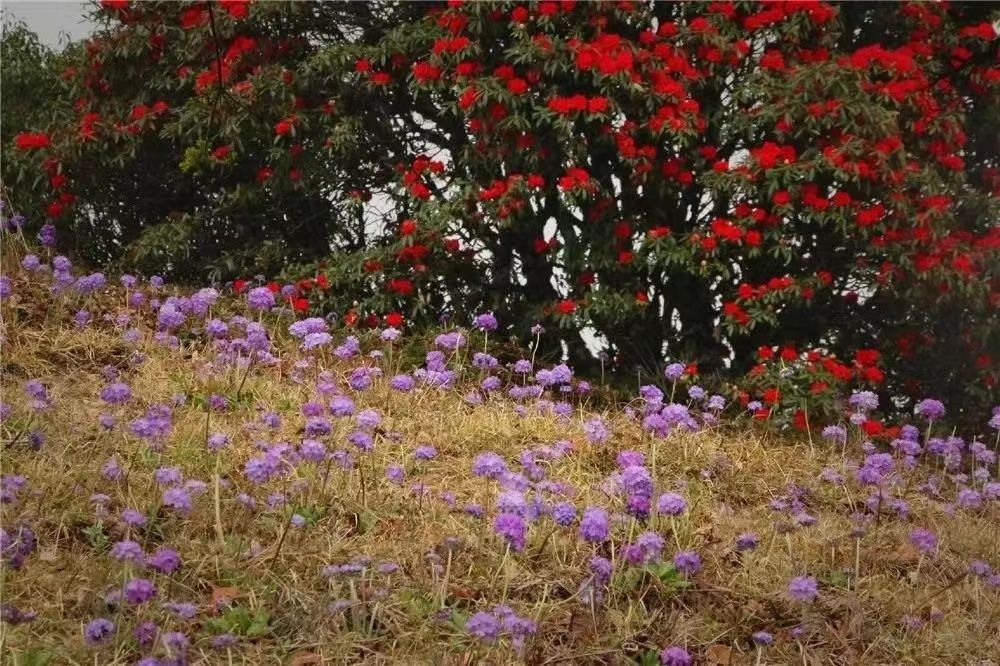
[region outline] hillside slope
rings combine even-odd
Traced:
[[[317,320],[297,321],[258,289],[239,299],[209,290],[183,295],[154,281],[106,285],[103,276],[76,277],[65,259],[39,262],[6,254],[3,285],[2,521],[4,622],[0,652],[23,664],[331,663],[732,664],[760,663],[969,664],[1000,655],[998,586],[1000,495],[994,446],[960,441],[922,417],[896,441],[869,443],[854,426],[799,440],[778,438],[705,396],[681,379],[663,393],[650,386],[621,410],[594,411],[585,385],[563,367],[540,369],[527,358],[510,368],[483,354],[484,332],[472,327],[439,335],[422,368],[403,367],[394,329],[352,337]]]

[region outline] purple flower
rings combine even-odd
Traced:
[[[306,335],[302,343],[302,349],[307,351],[330,344],[333,338],[328,332],[314,332]]]
[[[0,620],[12,626],[14,626],[33,621],[37,616],[37,612],[33,611],[23,611],[12,604],[3,602],[0,606]]]
[[[226,447],[229,443],[229,437],[225,433],[217,432],[211,434],[207,439],[206,443],[207,447],[210,451],[218,451]]]
[[[435,338],[434,343],[436,346],[449,351],[454,351],[465,345],[466,341],[462,333],[458,331],[440,334]]]
[[[480,382],[480,388],[487,393],[498,390],[502,386],[502,382],[500,378],[495,376],[487,376]]]
[[[134,509],[123,509],[120,515],[120,518],[124,524],[132,528],[136,528],[141,527],[147,523],[147,519],[144,514]]]
[[[622,487],[627,493],[635,495],[636,494],[648,497],[652,495],[653,489],[653,485],[652,478],[649,471],[646,467],[637,465],[627,467],[620,472],[620,482]]]
[[[161,604],[163,608],[172,612],[184,619],[191,619],[197,615],[197,608],[194,604],[188,603],[180,603],[169,602]]]
[[[990,564],[982,560],[977,559],[969,563],[968,572],[978,577],[983,577],[992,576],[993,570]]]
[[[146,557],[146,566],[154,570],[164,574],[171,574],[180,568],[181,564],[181,559],[177,552],[169,548],[161,548]]]
[[[392,482],[396,484],[401,484],[405,477],[405,472],[403,467],[399,465],[389,465],[386,470],[386,477]]]
[[[956,504],[960,507],[967,509],[973,509],[981,507],[982,503],[982,496],[979,491],[972,488],[961,488],[956,495]]]
[[[497,534],[505,538],[508,544],[514,551],[518,551],[522,550],[525,544],[526,526],[523,519],[518,515],[514,513],[501,513],[494,519],[494,529]]]
[[[609,533],[609,518],[607,512],[602,508],[593,506],[589,506],[584,511],[583,516],[580,522],[579,533],[581,538],[588,542],[597,543],[607,540]]]
[[[247,305],[253,310],[258,311],[266,311],[272,309],[275,305],[275,298],[273,293],[266,287],[256,287],[248,292],[246,298]]]
[[[670,646],[661,651],[660,656],[660,663],[664,666],[691,666],[693,659],[688,651],[678,646]]]
[[[475,368],[488,370],[497,368],[499,364],[498,360],[492,355],[482,352],[476,352],[473,356],[473,360],[472,364]]]
[[[414,458],[418,460],[433,460],[437,455],[437,451],[435,447],[428,445],[417,447],[414,451]]]
[[[162,640],[164,644],[171,653],[176,653],[183,654],[187,649],[189,644],[189,640],[183,633],[174,631],[176,632],[165,632],[162,636]]]
[[[806,575],[792,578],[789,582],[788,587],[788,594],[794,600],[805,603],[812,603],[818,594],[818,588],[816,578]]]
[[[346,396],[334,396],[331,401],[329,406],[331,414],[336,417],[343,417],[353,415],[355,412],[355,404],[353,400]]]
[[[172,487],[163,492],[162,501],[163,505],[174,509],[182,513],[189,513],[192,507],[192,502],[189,494],[184,488]]]
[[[842,425],[828,425],[822,431],[822,437],[827,440],[835,443],[841,445],[845,444],[847,440],[847,431]]]
[[[878,397],[874,392],[868,391],[855,391],[850,397],[848,401],[851,406],[855,407],[860,411],[865,412],[872,411],[878,408],[879,401]]]
[[[347,435],[347,440],[361,451],[368,452],[374,449],[374,441],[371,435],[361,430],[355,430]]]
[[[354,357],[360,353],[360,344],[358,338],[354,336],[349,336],[345,339],[344,343],[335,348],[334,355],[338,358],[344,360]]]
[[[699,555],[693,551],[680,551],[673,556],[673,563],[677,570],[686,575],[692,575],[698,572],[701,567],[701,561]]]
[[[84,629],[84,638],[88,645],[95,646],[105,643],[115,632],[115,625],[109,620],[105,618],[96,618],[88,623]]]
[[[485,452],[480,454],[474,459],[472,467],[473,474],[480,477],[484,477],[496,479],[503,475],[507,470],[507,466],[504,460],[497,454],[490,452]]]
[[[657,501],[657,509],[658,513],[670,516],[679,516],[687,509],[687,502],[685,498],[677,493],[668,492],[660,495]]]
[[[468,619],[465,626],[466,631],[473,636],[483,641],[493,643],[498,637],[501,630],[501,626],[499,621],[494,615],[484,612],[477,612]]]
[[[409,392],[415,387],[415,381],[412,376],[405,374],[401,374],[393,377],[390,381],[390,387],[394,390],[402,392]]]
[[[571,502],[561,502],[554,505],[551,510],[551,515],[554,522],[558,525],[565,527],[572,525],[576,518],[576,508]]]
[[[126,600],[131,604],[136,605],[144,603],[156,596],[156,589],[152,582],[146,579],[140,578],[133,578],[126,582],[124,589],[124,595]]]
[[[325,461],[328,455],[326,447],[322,442],[312,439],[303,439],[299,446],[299,454],[303,460],[310,462],[317,463]]]
[[[112,457],[103,464],[101,470],[102,475],[108,480],[115,480],[121,477],[123,472],[117,459]]]
[[[774,640],[774,636],[768,632],[764,631],[757,631],[751,637],[753,642],[759,646],[769,646],[773,644]]]
[[[936,420],[942,418],[945,414],[945,407],[943,403],[934,399],[924,399],[917,404],[914,412],[929,420]]]
[[[572,380],[573,372],[566,364],[560,364],[549,370],[544,369],[536,373],[536,381],[543,386],[548,387],[557,386],[563,384],[569,384]]]
[[[609,438],[609,432],[603,420],[598,416],[584,423],[584,432],[587,439],[591,444],[598,444],[603,443]]]
[[[625,550],[625,558],[630,564],[639,565],[657,561],[660,559],[664,545],[664,541],[662,537],[654,532],[645,532],[636,537],[632,544],[628,545]]]
[[[105,402],[112,404],[120,404],[128,401],[131,397],[131,388],[126,384],[121,382],[117,382],[106,386],[101,391],[100,397]]]
[[[357,414],[356,420],[359,426],[364,429],[370,431],[378,427],[381,423],[381,415],[375,410],[371,409],[367,409]]]
[[[330,434],[332,428],[330,423],[325,418],[319,417],[311,417],[306,420],[304,428],[304,434],[308,437],[317,437]]]
[[[924,528],[915,528],[910,533],[909,540],[912,545],[923,553],[928,553],[933,551],[937,548],[938,542],[937,536],[932,532]]]
[[[113,558],[120,561],[127,561],[135,563],[139,563],[143,561],[144,553],[141,545],[133,540],[125,539],[113,544],[110,553]]]
[[[8,530],[0,527],[0,556],[9,566],[13,570],[18,570],[24,565],[25,561],[37,548],[37,539],[33,531],[28,525],[21,524],[15,529]],[[8,494],[8,490],[3,488],[3,494]]]
[[[514,363],[513,368],[513,372],[519,374],[527,374],[532,372],[532,366],[531,361],[524,359],[520,359]]]
[[[498,322],[492,311],[477,315],[474,319],[474,326],[480,330],[485,332],[494,331],[498,328]]]
[[[181,484],[183,480],[183,476],[181,470],[176,467],[161,467],[154,471],[154,478],[157,484],[164,486],[171,486]]]
[[[671,381],[678,381],[683,375],[686,367],[680,363],[671,363],[664,368],[664,376]]]

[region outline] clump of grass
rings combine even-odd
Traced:
[[[627,409],[593,404],[575,379],[516,372],[473,357],[484,336],[465,330],[465,342],[428,340],[423,353],[400,353],[374,334],[357,341],[361,351],[335,350],[352,331],[334,331],[331,339],[307,351],[288,311],[249,312],[244,298],[216,297],[205,310],[180,299],[184,323],[164,327],[160,314],[174,290],[141,284],[146,301],[129,307],[122,289],[50,295],[51,274],[12,271],[12,295],[4,301],[3,450],[3,652],[15,663],[134,663],[151,654],[162,660],[258,663],[394,662],[399,663],[670,663],[688,653],[704,663],[967,663],[999,654],[997,582],[989,561],[1000,549],[994,458],[971,445],[935,452],[933,427],[912,455],[852,433],[843,447],[771,434],[738,416],[702,419],[702,404],[665,405],[638,399]],[[608,515],[607,535],[581,536],[580,518],[589,506]],[[661,514],[656,500],[667,491],[684,498],[684,507]],[[684,416],[663,428],[650,426],[650,414]],[[212,318],[229,323],[225,335],[205,334]],[[81,306],[96,314],[86,326],[72,323]],[[147,580],[156,594],[147,598],[128,585]],[[114,382],[128,386],[126,399],[105,391]],[[502,384],[500,391],[479,388],[488,375]],[[937,537],[913,538],[916,527]],[[415,387],[393,379],[408,373]]]

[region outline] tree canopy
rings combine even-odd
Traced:
[[[333,312],[357,326],[391,314],[416,322],[493,310],[510,330],[524,335],[535,321],[558,327],[570,355],[582,366],[592,359],[579,335],[586,330],[623,373],[678,358],[743,385],[745,402],[757,397],[801,420],[805,404],[822,405],[849,385],[871,387],[899,400],[932,394],[980,410],[996,392],[998,347],[998,86],[996,6],[989,3],[712,2],[708,3],[571,2],[485,3],[130,2],[105,0],[93,9],[102,29],[70,55],[49,103],[31,114],[5,107],[33,124],[4,137],[4,178],[16,206],[55,223],[64,245],[86,260],[193,280],[233,281],[237,290],[255,274],[293,284],[285,294],[295,309]]]

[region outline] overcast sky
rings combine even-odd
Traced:
[[[91,24],[85,20],[84,13],[89,3],[80,1],[54,0],[0,0],[0,7],[6,19],[8,14],[25,22],[31,30],[37,33],[41,42],[51,47],[59,46],[60,36],[64,32],[73,40],[87,35],[91,30]]]

